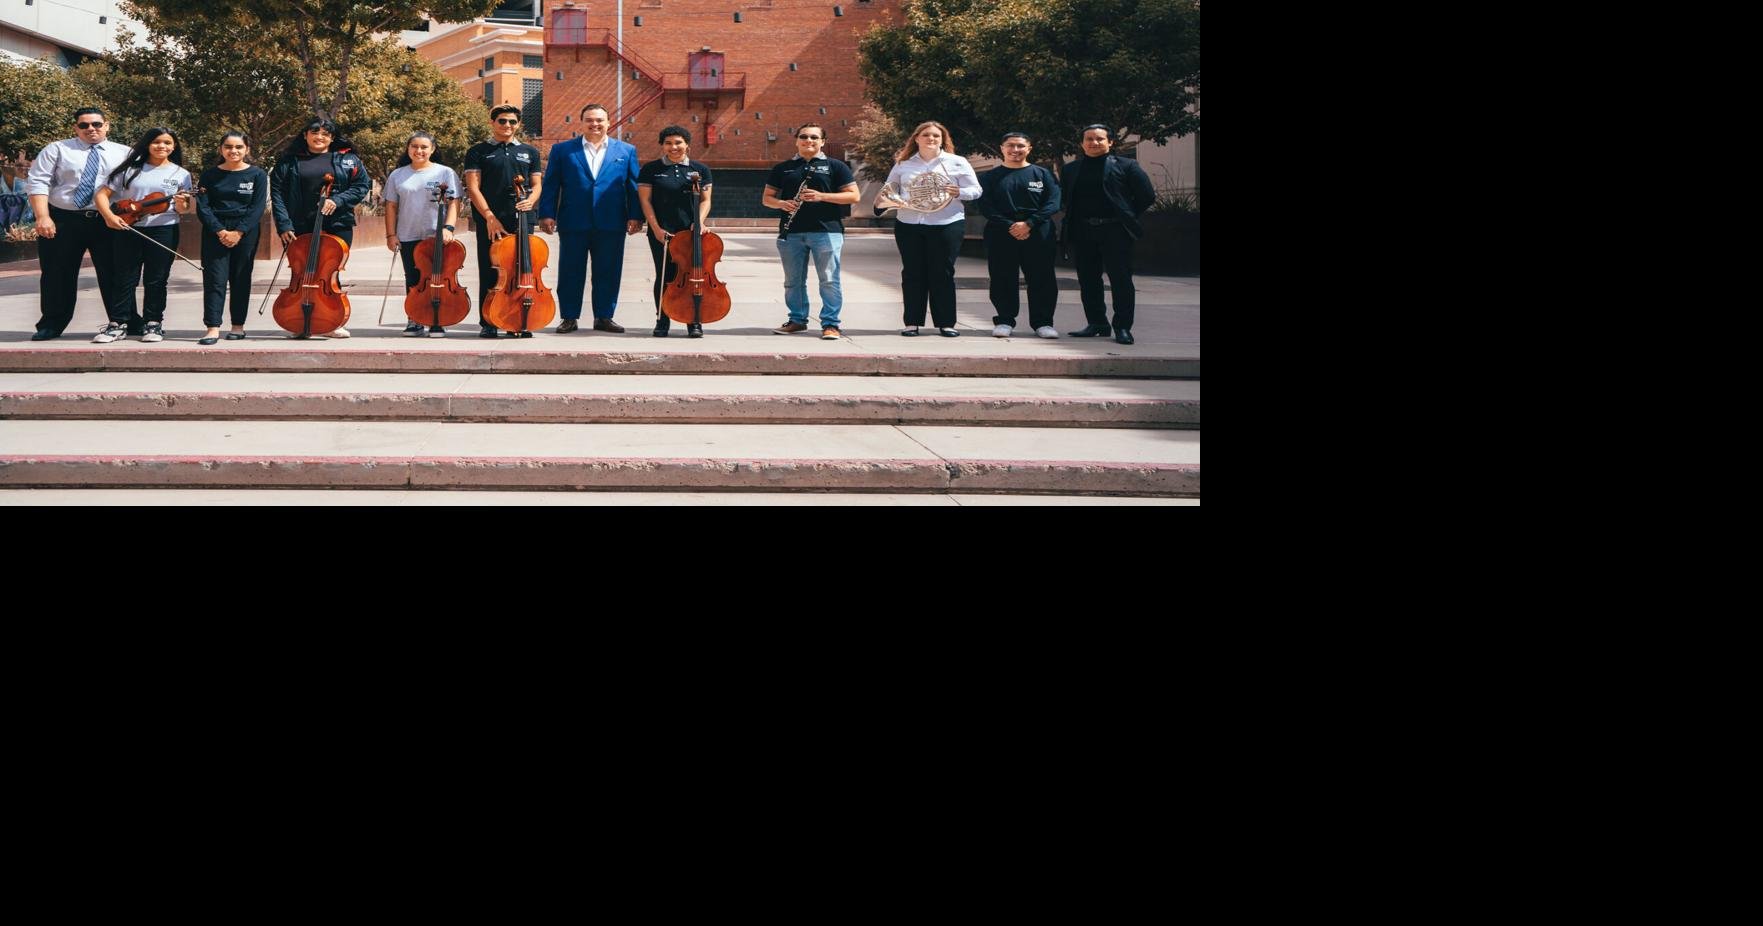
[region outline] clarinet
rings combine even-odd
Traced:
[[[778,240],[785,240],[796,216],[800,214],[800,207],[803,202],[802,195],[809,187],[809,176],[805,169],[801,184],[795,197],[792,201],[798,206],[797,210],[789,214],[778,236]]]

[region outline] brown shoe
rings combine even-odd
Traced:
[[[560,334],[573,332],[578,329],[578,324],[576,320],[572,319],[564,319],[557,327],[555,331]]]
[[[840,339],[841,335],[840,329],[834,326],[827,326],[822,329],[821,340],[836,340]]]
[[[778,328],[774,329],[773,333],[783,335],[791,334],[807,330],[807,325],[803,323],[797,323],[793,322],[787,322]]]
[[[599,331],[603,331],[613,333],[625,333],[625,328],[610,319],[598,319],[594,320],[593,329]]]

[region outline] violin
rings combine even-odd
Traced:
[[[408,318],[413,322],[434,327],[443,327],[461,323],[470,313],[470,298],[459,282],[457,275],[466,261],[466,249],[460,241],[444,242],[443,234],[449,203],[458,198],[444,185],[434,191],[434,200],[439,203],[435,236],[418,243],[414,251],[413,260],[418,267],[429,265],[430,271],[409,290],[404,306]]]
[[[490,257],[498,272],[497,285],[482,308],[481,316],[494,326],[528,338],[533,328],[544,328],[556,315],[554,295],[542,280],[542,271],[548,264],[548,247],[542,239],[530,233],[531,211],[519,211],[517,233],[493,243]],[[526,177],[518,176],[513,179],[516,200],[526,198]]]
[[[170,194],[160,193],[149,196],[141,200],[123,199],[112,202],[110,206],[112,213],[125,223],[132,226],[147,216],[163,214],[174,202],[176,197],[186,191],[193,196],[206,194],[206,189],[196,184],[190,190]]]
[[[323,204],[331,192],[335,178],[328,172],[314,212],[314,225],[311,233],[298,235],[288,246],[285,255],[291,274],[289,284],[277,297],[273,311],[276,323],[299,339],[328,333],[342,327],[348,322],[351,312],[350,302],[340,283],[339,272],[347,262],[350,247],[340,237],[322,232]]]
[[[693,222],[690,236],[676,234],[667,242],[668,259],[681,269],[673,281],[667,284],[662,297],[662,311],[672,320],[695,325],[722,320],[731,310],[731,298],[724,283],[715,276],[714,266],[722,257],[724,247],[720,236],[702,229],[701,213],[702,191],[700,174],[694,172],[688,175],[692,183],[693,201]]]

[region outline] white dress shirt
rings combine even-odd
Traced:
[[[610,135],[597,146],[588,142],[584,135],[583,140],[584,151],[592,177],[597,178],[609,147]]]
[[[891,186],[897,182],[899,188],[905,188],[913,179],[934,169],[938,169],[960,189],[959,197],[950,201],[943,209],[929,213],[908,209],[898,209],[894,220],[903,224],[946,225],[963,220],[965,213],[962,202],[980,199],[984,191],[972,166],[964,157],[943,152],[934,160],[926,161],[917,153],[896,164],[889,173],[887,181]]]
[[[54,142],[39,153],[27,175],[26,195],[47,195],[52,207],[69,211],[96,210],[95,202],[82,206],[76,205],[74,195],[81,181],[88,157],[93,156],[92,146],[77,138]],[[106,140],[98,144],[96,155],[102,159],[94,189],[105,184],[110,173],[122,164],[133,151],[130,147]]]

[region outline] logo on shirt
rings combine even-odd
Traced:
[[[1030,181],[1027,185],[1029,189],[1038,192],[1043,191],[1044,187],[1044,183],[1041,181]]]
[[[531,160],[530,154],[525,153],[518,153],[514,155],[515,159],[523,162],[527,162]]]
[[[242,193],[253,193],[255,184],[254,182],[243,182],[238,185],[238,191]]]

